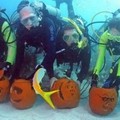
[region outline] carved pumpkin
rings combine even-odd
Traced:
[[[80,96],[80,90],[78,85],[75,81],[67,79],[68,78],[62,78],[54,82],[52,87],[51,90],[55,90],[57,89],[60,91],[56,93],[51,96],[51,98],[53,102],[53,103],[56,107],[57,108],[71,108],[75,107],[79,104]]]
[[[89,98],[89,105],[92,111],[97,114],[101,115],[105,115],[111,113],[114,109],[117,103],[117,93],[115,89],[116,88],[101,88],[93,87],[92,89],[91,87]]]
[[[31,107],[33,107],[31,106],[35,103],[36,97],[35,91],[33,90],[31,82],[29,80],[19,79],[17,80],[15,80],[15,81],[12,85],[10,89],[10,100],[13,106],[19,109],[25,109]]]
[[[0,102],[4,102],[8,96],[9,92],[10,85],[9,81],[6,77],[2,77],[0,80]]]

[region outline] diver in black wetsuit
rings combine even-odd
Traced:
[[[24,55],[26,44],[32,46],[36,47],[36,49],[42,47],[43,48],[45,52],[45,56],[42,62],[39,66],[40,67],[44,67],[47,71],[50,80],[54,75],[53,70],[53,63],[55,58],[56,48],[55,50],[56,42],[56,27],[52,19],[47,16],[43,14],[45,13],[38,14],[38,10],[37,13],[34,8],[30,5],[28,1],[23,1],[18,5],[17,9],[19,16],[20,22],[16,32],[17,42],[17,56],[15,73],[14,77],[16,78],[17,76],[19,79],[20,69],[24,59]],[[45,7],[45,5],[43,2],[43,7]]]
[[[78,80],[81,84],[83,80],[87,78],[89,69],[91,54],[90,45],[89,41],[87,37],[87,34],[85,33],[85,29],[80,29],[82,28],[76,29],[75,26],[72,24],[69,23],[64,26],[63,27],[59,33],[57,37],[56,52],[56,58],[58,67],[60,66],[58,65],[65,63],[69,63],[70,67],[70,68],[66,70],[66,73],[67,77],[71,77],[71,74],[73,69],[73,65],[74,63],[78,63],[78,68],[80,68],[80,70],[77,74]],[[82,24],[81,25],[82,27]]]

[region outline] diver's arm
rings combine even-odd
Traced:
[[[98,56],[96,66],[95,66],[93,74],[97,74],[98,75],[100,73],[102,66],[104,62],[104,59],[106,51],[106,45],[108,41],[107,35],[107,31],[103,33],[100,39],[100,40],[99,44],[100,42],[99,46],[98,51],[99,49],[98,54]]]
[[[56,51],[56,29],[54,24],[53,21],[52,21],[49,19],[47,19],[47,27],[44,43],[43,43],[45,47],[46,45],[45,52],[46,50],[46,55],[42,63],[42,64],[46,69],[50,78],[53,77],[53,63],[55,59]]]
[[[72,0],[69,0],[65,3],[67,3],[68,15],[68,17],[73,18],[75,17],[75,14],[74,9],[72,4]]]
[[[83,54],[80,54],[82,59],[81,60],[81,70],[79,74],[78,73],[79,79],[82,83],[83,78],[84,80],[87,75],[89,70],[90,63],[91,53],[91,52],[88,46],[86,48],[85,47],[83,51],[80,52]]]
[[[5,21],[2,26],[2,29],[3,37],[7,45],[7,55],[6,62],[8,62],[12,64],[14,64],[16,57],[16,45],[15,36],[13,32],[12,32],[10,27],[9,24]]]
[[[117,76],[120,76],[120,61],[119,59],[118,65]]]

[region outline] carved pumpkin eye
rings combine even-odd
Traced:
[[[24,91],[22,89],[15,86],[13,89],[13,93],[14,92],[19,95],[20,94]]]

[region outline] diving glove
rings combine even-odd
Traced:
[[[97,74],[93,74],[92,76],[91,87],[96,86],[97,86],[98,75]]]
[[[113,82],[112,87],[116,87],[117,90],[119,90],[120,84],[120,76],[117,76],[114,83]]]
[[[86,78],[87,74],[79,73],[77,74],[78,80],[81,84],[82,82],[85,78]]]
[[[11,63],[7,62],[4,62],[0,63],[0,70],[3,70],[4,72],[3,76],[5,76],[10,77],[11,75],[12,66]],[[1,75],[1,77],[2,77],[2,76]]]

